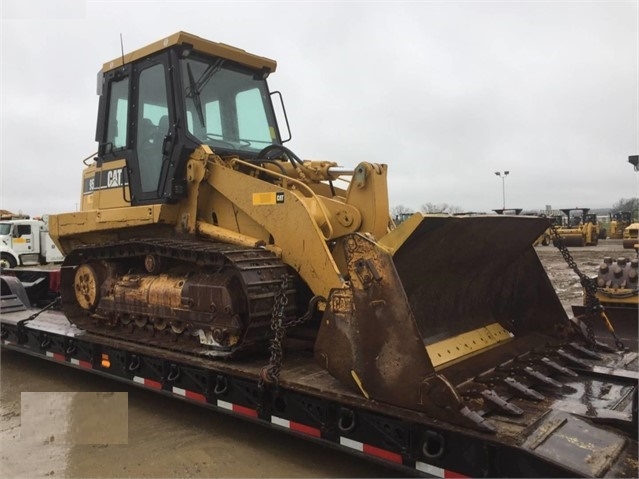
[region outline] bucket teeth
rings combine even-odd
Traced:
[[[497,431],[495,426],[489,421],[485,419],[479,414],[473,411],[466,406],[463,406],[459,411],[460,414],[468,420],[476,425],[477,428],[486,432],[494,433]]]
[[[606,343],[596,340],[595,343],[596,347],[601,350],[607,352],[614,353],[618,351],[618,349],[610,346]]]
[[[481,396],[486,400],[497,406],[505,412],[511,415],[520,416],[523,414],[523,410],[517,406],[508,402],[492,390],[487,389],[481,392]]]
[[[574,377],[578,377],[578,374],[570,369],[557,363],[557,362],[553,361],[547,357],[543,357],[539,359],[543,365],[557,372],[566,376]]]
[[[588,358],[598,360],[602,360],[602,357],[593,351],[590,350],[572,341],[569,345],[571,348],[580,353],[584,356]]]
[[[518,358],[517,360],[501,365],[495,370],[502,373],[513,374],[516,376],[525,376],[536,382],[541,383],[544,385],[557,388],[561,388],[562,384],[536,369],[531,366],[536,363],[528,358],[529,359]]]
[[[555,380],[545,375],[529,366],[523,368],[523,372],[532,378],[541,382],[546,385],[558,388],[562,388],[562,384]]]
[[[560,348],[555,352],[563,359],[564,359],[572,364],[586,369],[590,369],[590,366],[585,362],[572,355],[561,348]]]
[[[543,395],[519,382],[511,377],[506,377],[503,382],[512,389],[516,393],[528,399],[537,401],[541,401],[545,399]]]

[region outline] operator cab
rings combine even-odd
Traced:
[[[251,159],[267,146],[282,144],[266,79],[276,66],[275,61],[253,55],[239,49],[180,32],[165,39],[105,64],[98,78],[99,107],[96,140],[99,144],[97,161],[99,168],[106,163],[124,160],[124,167],[111,176],[116,178],[115,184],[129,190],[123,193],[126,201],[134,205],[174,202],[186,195],[185,164],[190,154],[200,145],[207,144],[218,155]]]

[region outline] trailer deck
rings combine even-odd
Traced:
[[[504,409],[488,412],[489,419],[496,427],[496,434],[487,434],[434,420],[421,413],[370,401],[345,387],[314,362],[310,352],[297,351],[286,354],[278,388],[259,386],[260,371],[268,362],[267,355],[230,361],[192,356],[87,333],[76,328],[59,311],[46,311],[24,323],[36,310],[2,313],[2,347],[131,384],[277,429],[283,429],[294,435],[335,447],[411,474],[433,477],[487,476],[492,477],[637,477],[637,393],[639,381],[637,353],[607,354],[604,361],[584,357],[570,367],[576,376],[563,377],[561,387],[542,387],[540,397],[533,400],[525,394],[506,397],[508,403],[522,411],[521,415],[511,415]]]

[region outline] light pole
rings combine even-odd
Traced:
[[[509,171],[503,171],[503,176],[501,172],[498,171],[494,173],[502,179],[502,192],[503,206],[504,211],[505,209],[505,179],[506,177],[509,173]]]

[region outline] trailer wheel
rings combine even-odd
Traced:
[[[16,260],[10,255],[6,253],[2,253],[0,259],[0,269],[9,269],[14,268],[18,265],[17,264]]]

